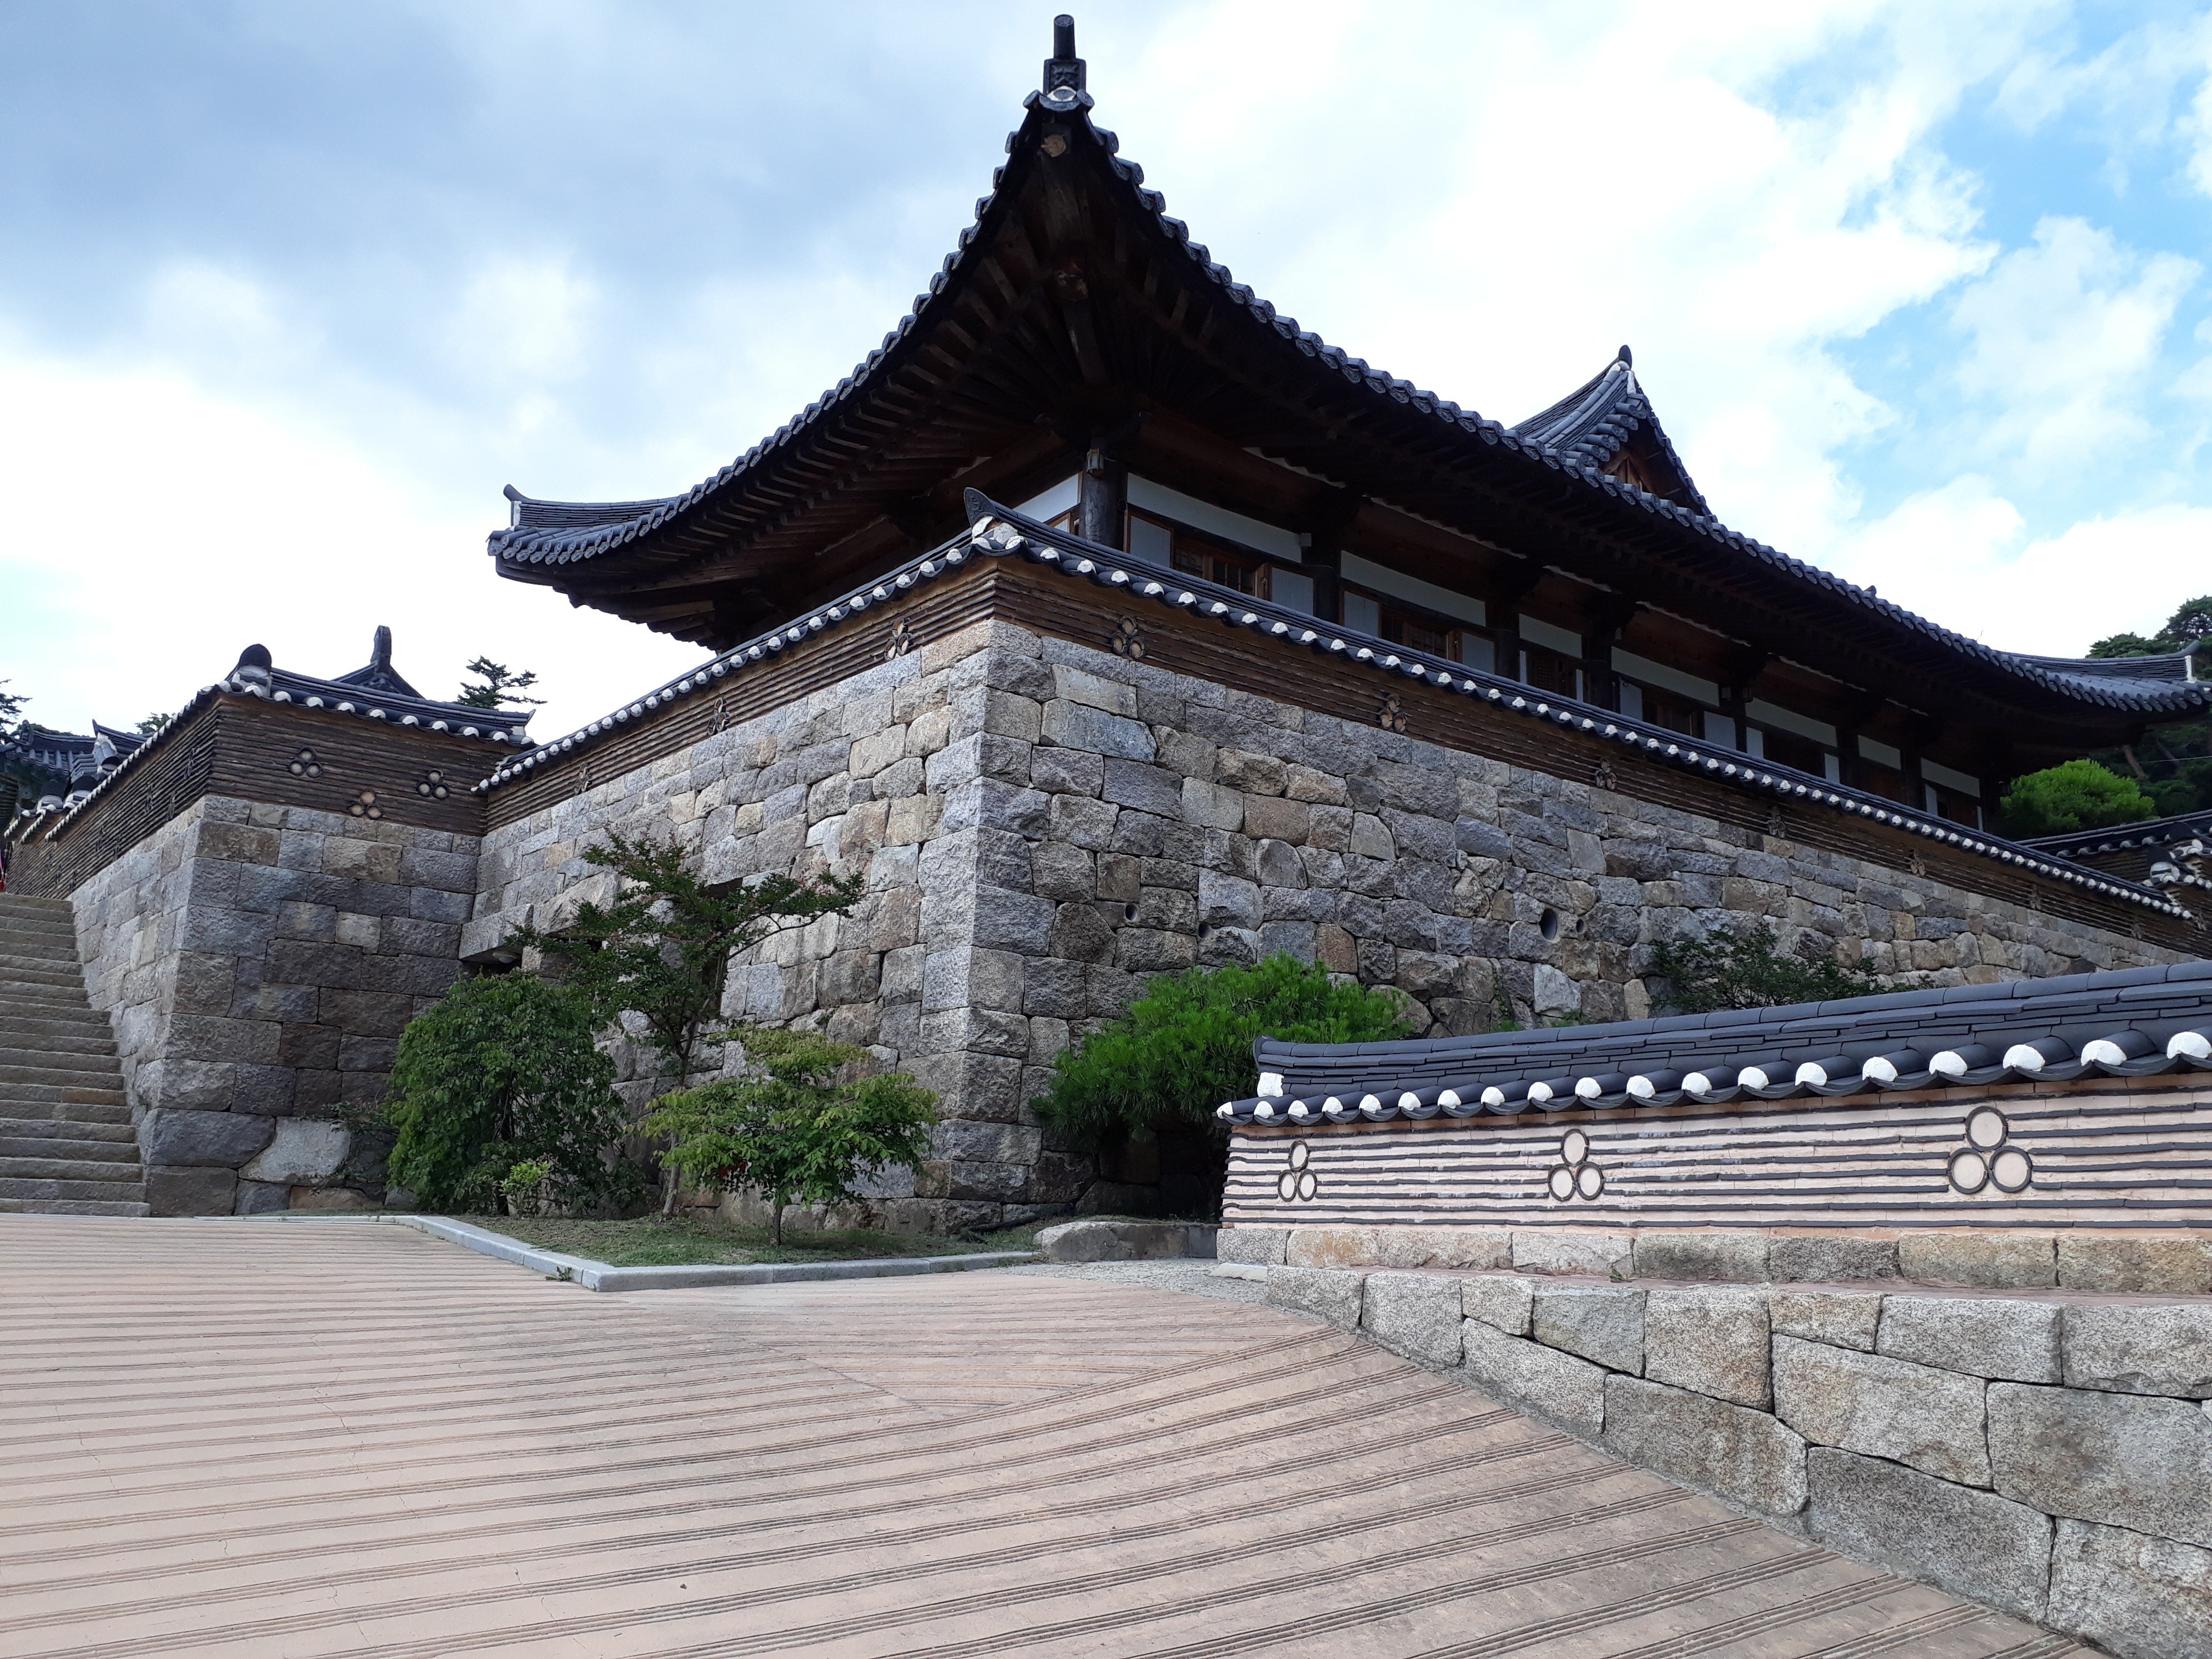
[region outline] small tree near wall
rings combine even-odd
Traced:
[[[628,1127],[628,1115],[614,1088],[614,1063],[593,1042],[600,1022],[585,999],[530,974],[514,974],[459,981],[437,1005],[410,1023],[402,1035],[380,1116],[398,1132],[388,1165],[390,1178],[430,1209],[505,1212],[517,1166],[530,1166],[529,1189],[565,1208],[622,1200],[625,1178],[635,1188],[635,1165],[616,1164],[609,1155]]]
[[[510,937],[509,945],[534,949],[563,967],[563,983],[586,998],[609,1024],[626,1012],[640,1014],[670,1087],[681,1088],[691,1079],[704,1032],[720,1019],[731,957],[783,930],[804,926],[822,915],[847,912],[863,895],[862,878],[801,879],[775,874],[720,888],[704,882],[677,847],[608,831],[603,845],[586,849],[586,860],[617,876],[618,895],[609,905],[585,903],[570,926],[556,933],[526,928]],[[663,1209],[672,1209],[676,1189],[673,1165],[664,1188]]]
[[[697,1185],[728,1188],[749,1184],[771,1201],[774,1242],[781,1244],[783,1210],[792,1202],[830,1205],[855,1201],[854,1186],[868,1171],[890,1167],[916,1169],[929,1152],[928,1127],[936,1121],[935,1096],[903,1073],[890,1072],[840,1083],[837,1073],[867,1059],[866,1050],[810,1032],[748,1029],[729,1034],[743,1041],[749,1074],[664,1096],[642,1127],[672,1139],[662,1162]]]

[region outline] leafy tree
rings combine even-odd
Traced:
[[[702,880],[678,847],[608,831],[603,845],[584,850],[586,860],[617,876],[619,893],[611,904],[586,903],[568,927],[556,933],[526,928],[510,937],[509,945],[537,950],[563,968],[562,981],[585,997],[605,1024],[629,1012],[642,1016],[664,1079],[679,1089],[691,1078],[703,1032],[720,1018],[731,957],[787,928],[803,926],[822,915],[847,912],[863,895],[863,878],[804,879],[773,874],[734,885],[714,886]],[[672,1208],[675,1188],[672,1176],[665,1190],[664,1209]]]
[[[2145,819],[2158,815],[2159,805],[2132,781],[2122,777],[2090,759],[2077,759],[2015,779],[2000,805],[2005,832],[2017,838],[2046,836]]]
[[[149,735],[162,729],[173,716],[165,714],[155,714],[143,719],[137,725],[134,730],[142,734]]]
[[[30,700],[28,695],[14,693],[0,689],[0,738],[5,738],[20,734],[23,728],[22,710]],[[10,682],[0,678],[0,688],[5,688]]]
[[[2148,637],[2126,631],[2094,642],[2087,653],[2092,659],[2113,659],[2179,653],[2212,635],[2212,594],[2182,602],[2169,617],[2157,635]]]
[[[784,1209],[793,1202],[829,1205],[854,1201],[854,1185],[866,1171],[888,1166],[915,1169],[928,1154],[936,1097],[903,1073],[880,1073],[848,1082],[837,1082],[837,1073],[867,1058],[866,1050],[808,1031],[745,1028],[730,1034],[743,1041],[750,1074],[664,1096],[641,1127],[671,1139],[662,1163],[696,1185],[724,1188],[748,1185],[761,1190],[773,1204],[772,1237],[781,1246]]]
[[[2123,632],[2095,641],[2087,653],[2090,658],[2100,659],[2120,659],[2164,654],[2166,648],[2159,639],[2130,632]]]
[[[587,999],[531,974],[519,973],[459,981],[437,1005],[410,1023],[402,1035],[381,1115],[398,1132],[387,1169],[392,1183],[411,1189],[428,1207],[506,1212],[512,1198],[507,1185],[520,1166],[532,1165],[531,1188],[555,1204],[573,1207],[623,1196],[623,1170],[606,1156],[628,1129],[628,1114],[613,1088],[614,1064],[593,1042],[600,1023]]]
[[[1661,943],[1655,949],[1650,973],[1668,983],[1664,1004],[1685,1013],[1785,1006],[1869,994],[1883,988],[1878,975],[1859,964],[1840,964],[1830,951],[1808,935],[1790,955],[1778,951],[1776,930],[1765,922],[1744,923],[1703,937]]]
[[[477,684],[465,681],[455,701],[466,707],[495,710],[510,707],[542,707],[544,700],[523,695],[538,682],[535,672],[514,672],[481,654],[465,666],[464,674],[477,676]]]
[[[1154,977],[1128,1012],[1056,1058],[1053,1085],[1031,1106],[1074,1146],[1097,1147],[1178,1127],[1204,1132],[1225,1155],[1226,1139],[1213,1113],[1220,1103],[1252,1095],[1259,1083],[1252,1042],[1263,1033],[1287,1042],[1346,1042],[1394,1039],[1407,1035],[1397,1003],[1382,992],[1333,981],[1325,969],[1278,954],[1254,966],[1191,970]]]

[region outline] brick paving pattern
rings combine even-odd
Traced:
[[[0,1216],[0,1655],[102,1659],[141,1656],[1328,1656],[1775,1659],[2052,1659],[2089,1650],[1753,1523],[1340,1332],[1268,1309],[1095,1279],[1008,1273],[600,1297],[383,1225]]]

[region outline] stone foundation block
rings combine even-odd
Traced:
[[[1358,1329],[1361,1319],[1363,1273],[1293,1267],[1277,1267],[1268,1269],[1265,1294],[1267,1304],[1310,1315],[1348,1330]]]
[[[1223,1227],[1216,1237],[1217,1256],[1221,1261],[1262,1266],[1284,1265],[1291,1230],[1285,1227],[1239,1225]]]
[[[143,1182],[149,1214],[157,1217],[228,1215],[235,1212],[237,1178],[233,1170],[210,1167],[147,1168]]]
[[[1507,1230],[1467,1227],[1390,1227],[1380,1229],[1375,1266],[1392,1268],[1498,1269],[1510,1267],[1510,1234]]]
[[[1211,1259],[1214,1254],[1215,1228],[1195,1224],[1090,1219],[1063,1224],[1041,1231],[1036,1237],[1036,1246],[1048,1260],[1058,1262],[1117,1261],[1182,1258]]]
[[[241,1180],[236,1186],[234,1201],[235,1215],[246,1216],[283,1212],[290,1207],[289,1186]]]
[[[1791,1516],[1804,1507],[1807,1499],[1806,1442],[1771,1416],[1696,1393],[1634,1378],[1615,1376],[1605,1378],[1603,1443],[1629,1461],[1772,1516]]]
[[[276,1119],[228,1112],[181,1110],[164,1108],[148,1114],[138,1127],[142,1156],[149,1165],[218,1167],[234,1171],[270,1144],[276,1133]]]
[[[2064,1309],[2064,1382],[2071,1387],[2201,1400],[2212,1398],[2212,1305],[2160,1306],[2124,1305],[2071,1306]],[[2057,1376],[2023,1380],[2058,1381]]]
[[[2057,1245],[2057,1281],[2062,1287],[2102,1291],[2189,1295],[2212,1294],[2212,1239],[2189,1237],[2134,1238],[2062,1233]]]
[[[2060,1379],[2060,1308],[2055,1304],[2034,1302],[1892,1294],[1883,1299],[1876,1351],[1893,1357],[1972,1376],[2039,1383],[2057,1383]]]
[[[1774,1334],[1792,1336],[1848,1349],[1871,1352],[1875,1346],[1882,1298],[1878,1295],[1835,1291],[1787,1291],[1777,1288],[1768,1297],[1771,1328]]]
[[[1463,1327],[1463,1358],[1460,1374],[1470,1385],[1569,1431],[1591,1438],[1601,1435],[1605,1424],[1605,1370],[1599,1366],[1551,1349],[1540,1343],[1507,1335],[1482,1322],[1469,1321]]]
[[[1814,1537],[1849,1554],[2036,1621],[2043,1620],[2051,1551],[2052,1522],[2039,1510],[1882,1461],[1831,1448],[1814,1447],[1807,1454],[1808,1529]]]
[[[1768,1275],[1773,1282],[1839,1282],[1897,1278],[1899,1272],[1899,1249],[1896,1241],[1829,1236],[1772,1238],[1768,1249]]]
[[[1342,1268],[1373,1267],[1381,1253],[1381,1229],[1374,1227],[1336,1226],[1310,1227],[1301,1226],[1291,1230],[1284,1261],[1291,1267]]]
[[[1462,1310],[1467,1317],[1479,1321],[1511,1335],[1528,1336],[1532,1328],[1534,1285],[1528,1279],[1518,1277],[1480,1277],[1466,1279],[1461,1284]]]
[[[1843,1351],[1784,1336],[1773,1341],[1773,1386],[1777,1415],[1811,1442],[1899,1462],[1965,1485],[1986,1487],[1991,1481],[1985,1435],[1983,1381],[1874,1354]]]
[[[1909,1235],[1899,1242],[1899,1261],[1902,1277],[1923,1282],[1992,1288],[2050,1287],[2057,1283],[2054,1236],[1960,1233]]]
[[[1703,1282],[1758,1283],[1767,1279],[1770,1240],[1763,1234],[1683,1232],[1641,1235],[1635,1239],[1632,1255],[1633,1277],[1638,1279]]]
[[[1747,1407],[1765,1408],[1771,1405],[1769,1317],[1765,1295],[1759,1290],[1715,1287],[1682,1290],[1654,1289],[1647,1294],[1644,1323],[1644,1375],[1649,1379]]]
[[[242,1180],[250,1183],[273,1183],[280,1188],[318,1181],[334,1174],[343,1163],[350,1146],[351,1133],[340,1124],[297,1119],[277,1120],[272,1140],[240,1171]]]
[[[2212,1546],[2212,1419],[2194,1402],[2002,1382],[1990,1385],[1988,1441],[1998,1492],[2054,1515],[2155,1533],[2198,1545]]]
[[[1442,1370],[1457,1366],[1462,1358],[1462,1318],[1459,1281],[1440,1275],[1400,1272],[1380,1272],[1367,1275],[1362,1299],[1361,1328],[1381,1345],[1429,1368]]]
[[[1516,1230],[1512,1235],[1512,1266],[1520,1272],[1555,1274],[1587,1274],[1606,1279],[1625,1279],[1632,1275],[1634,1238],[1631,1234]]]
[[[1630,1375],[1641,1375],[1644,1362],[1646,1291],[1607,1286],[1537,1286],[1533,1297],[1533,1334],[1538,1341]]]
[[[2123,1659],[2212,1659],[2212,1552],[2119,1528],[2065,1520],[2057,1523],[2049,1591],[2047,1622],[2087,1639]]]

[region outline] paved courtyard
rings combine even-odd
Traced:
[[[1810,1547],[1625,1465],[1337,1331],[1263,1308],[1079,1274],[988,1273],[726,1290],[597,1296],[393,1226],[0,1216],[0,1654],[9,1656],[391,1656],[1089,1655],[1176,1659],[1255,1653],[1385,1659],[1759,1658],[2054,1659],[2088,1650]]]

